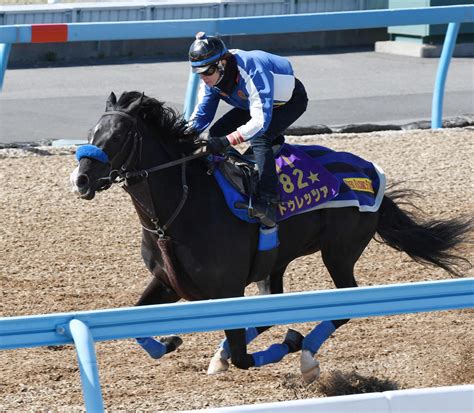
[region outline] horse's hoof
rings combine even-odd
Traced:
[[[209,375],[213,375],[226,372],[229,368],[229,363],[227,358],[227,354],[225,352],[223,348],[220,348],[214,355],[211,360],[208,369],[207,374]]]
[[[301,354],[300,363],[300,368],[304,382],[307,384],[311,384],[313,382],[319,377],[320,373],[319,361],[315,360],[312,354],[307,350],[303,350]]]
[[[166,354],[176,350],[183,342],[181,338],[178,336],[167,336],[159,338],[159,341],[166,346]]]
[[[302,349],[302,345],[304,337],[304,336],[297,331],[292,329],[288,329],[284,340],[283,343],[287,345],[289,349],[289,353],[293,353],[298,351]]]

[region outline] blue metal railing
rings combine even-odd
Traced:
[[[460,23],[450,23],[446,34],[435,83],[432,102],[432,106],[431,129],[437,129],[442,127],[442,113],[444,94],[446,80],[449,66],[456,42],[456,40],[460,27]]]
[[[432,128],[442,127],[442,107],[445,81],[460,24],[466,22],[474,22],[474,5],[460,5],[422,8],[360,11],[253,17],[234,18],[130,22],[78,23],[55,25],[13,25],[0,26],[0,44],[26,43],[35,42],[35,31],[54,31],[54,27],[64,27],[67,31],[66,39],[61,38],[54,40],[54,34],[49,37],[50,41],[86,41],[179,38],[193,38],[196,32],[205,31],[210,34],[224,35],[247,35],[281,33],[307,32],[352,29],[363,29],[381,27],[426,24],[449,24],[434,90],[432,110]],[[185,103],[185,115],[188,119],[194,107],[196,96],[197,83],[196,75],[191,73]],[[0,51],[0,88],[1,88],[8,58],[9,47],[4,46]]]
[[[474,278],[365,287],[297,293],[260,297],[249,297],[127,308],[44,315],[0,318],[0,349],[9,349],[75,343],[81,372],[84,399],[87,411],[94,412],[104,411],[94,346],[94,342],[137,337],[198,332],[321,320],[365,317],[468,308],[474,307]]]

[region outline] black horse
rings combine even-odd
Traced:
[[[257,280],[251,278],[250,273],[259,242],[259,225],[244,222],[236,218],[229,210],[205,159],[193,160],[203,154],[194,154],[202,144],[195,132],[187,129],[185,120],[160,102],[137,92],[125,92],[118,101],[113,93],[108,98],[105,112],[91,132],[88,146],[78,152],[79,165],[70,178],[83,199],[92,199],[97,191],[107,189],[114,182],[125,180],[124,187],[130,194],[143,228],[141,253],[146,265],[154,277],[136,305],[146,305],[175,302],[182,298],[190,300],[223,298],[243,296],[246,286],[253,281],[260,281],[261,292],[276,294],[283,292],[283,275],[289,263],[298,257],[320,251],[324,262],[337,288],[357,287],[353,267],[375,234],[388,245],[407,254],[417,262],[433,264],[456,275],[463,258],[452,254],[451,249],[463,241],[471,226],[471,220],[459,219],[419,223],[415,217],[400,209],[395,200],[404,201],[407,192],[395,191],[385,195],[378,212],[361,212],[355,207],[320,209],[294,216],[280,223],[278,256],[272,269]],[[349,320],[322,321],[306,338],[291,329],[283,342],[258,353],[248,354],[246,344],[269,327],[225,330],[226,338],[210,364],[209,374],[228,369],[228,359],[239,368],[246,369],[280,360],[285,354],[302,349],[301,368],[305,380],[310,383],[319,375],[319,367],[314,355],[330,334]],[[138,343],[153,357],[158,358],[176,348],[182,341],[173,336],[158,341],[150,337],[137,338]]]

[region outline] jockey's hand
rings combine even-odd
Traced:
[[[223,152],[229,145],[230,147],[230,143],[226,136],[222,136],[224,137],[209,137],[207,145],[207,150],[213,154],[216,155]]]

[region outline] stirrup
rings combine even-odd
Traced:
[[[255,218],[259,219],[262,224],[267,227],[273,227],[277,224],[276,215],[276,207],[277,203],[272,201],[259,200],[253,204],[251,200],[250,201],[248,210],[250,218]]]
[[[265,211],[262,211],[263,208],[255,208],[253,201],[252,203],[252,198],[250,198],[249,203],[237,202],[234,204],[235,208],[240,209],[247,209],[249,217],[259,219],[261,223],[265,226],[270,228],[275,226],[277,224],[276,215],[276,208],[277,202],[274,202],[275,206],[275,218],[268,216],[267,212],[271,207],[272,202],[267,202],[266,204]]]

